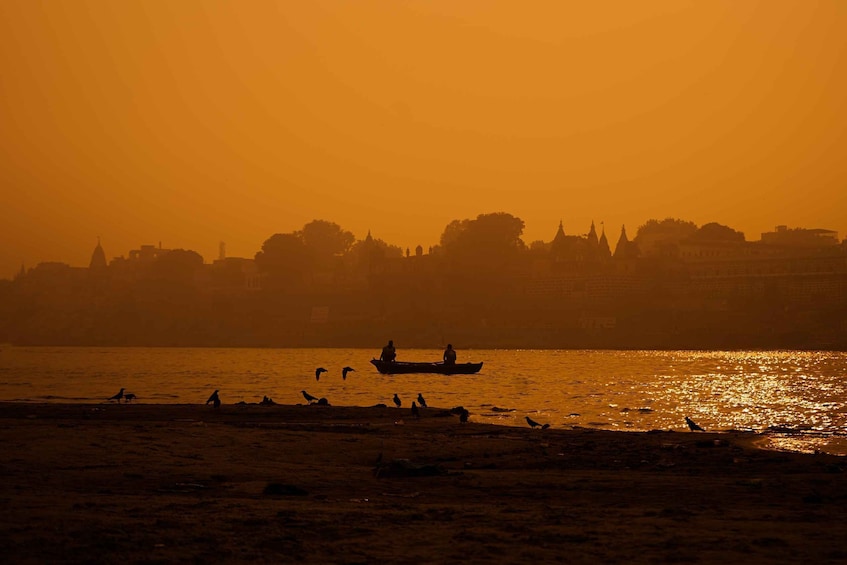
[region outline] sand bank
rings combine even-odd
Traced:
[[[406,409],[300,406],[223,405],[221,409],[192,405],[76,405],[0,403],[0,501],[0,552],[7,562],[138,562],[483,563],[632,563],[682,562],[701,563],[847,562],[847,461],[843,457],[774,452],[757,448],[758,435],[746,433],[630,432],[516,428],[461,422],[445,409],[427,408],[417,420]]]

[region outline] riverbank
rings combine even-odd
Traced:
[[[415,419],[407,409],[272,405],[223,405],[219,410],[198,405],[0,403],[1,471],[0,496],[7,511],[0,515],[0,550],[9,562],[292,562],[328,563],[525,562],[617,563],[695,562],[704,563],[842,562],[847,559],[847,461],[843,457],[776,452],[757,448],[760,437],[753,433],[613,432],[591,429],[535,429],[464,423],[447,409],[427,408]]]

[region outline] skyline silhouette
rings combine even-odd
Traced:
[[[453,219],[472,217],[481,210],[507,210],[526,221],[526,242],[547,238],[558,223],[582,227],[591,219],[631,230],[651,218],[682,217],[701,225],[716,220],[755,238],[777,225],[821,227],[847,234],[847,137],[847,59],[847,9],[842,2],[679,2],[660,0],[582,4],[550,2],[523,9],[510,2],[460,3],[438,0],[422,3],[115,3],[98,0],[51,3],[10,0],[0,3],[0,59],[4,102],[0,107],[0,179],[4,198],[0,213],[0,278],[45,260],[85,265],[93,239],[100,235],[110,250],[132,249],[142,242],[195,250],[206,259],[217,256],[218,241],[226,241],[229,255],[249,258],[269,235],[326,216],[361,238],[369,232],[404,249],[437,244],[442,227]]]
[[[390,335],[406,344],[458,343],[477,347],[666,349],[745,348],[847,349],[847,243],[831,230],[780,227],[748,243],[741,232],[714,222],[703,225],[673,218],[647,221],[631,239],[623,227],[615,243],[592,223],[586,235],[567,235],[561,223],[551,241],[522,242],[523,220],[502,211],[448,223],[437,247],[404,251],[369,234],[362,242],[335,223],[316,219],[294,232],[269,236],[254,259],[222,256],[209,264],[195,251],[145,245],[109,262],[99,241],[86,268],[46,262],[0,283],[0,342],[51,345],[136,345],[312,347],[368,347]]]
[[[700,228],[716,226],[721,230],[733,231],[738,240],[748,243],[762,243],[773,242],[775,236],[802,233],[816,234],[811,236],[810,243],[822,234],[829,240],[839,244],[847,243],[847,238],[841,240],[837,231],[819,227],[809,227],[777,225],[770,231],[762,232],[756,240],[748,239],[744,232],[714,221],[698,226],[694,222],[668,217],[661,220],[649,219],[642,225],[628,231],[624,223],[615,234],[607,232],[605,222],[590,220],[588,230],[575,227],[566,227],[563,221],[558,221],[558,230],[552,230],[550,237],[530,241],[523,237],[523,220],[506,212],[497,213],[481,214],[476,217],[491,216],[499,214],[511,216],[522,223],[521,232],[516,236],[528,248],[539,244],[550,245],[560,232],[570,237],[604,237],[608,243],[610,252],[614,253],[621,234],[631,233],[634,239],[647,227],[653,227],[664,222],[676,222],[689,225],[692,232]],[[344,252],[371,239],[390,255],[398,257],[408,254],[414,254],[418,246],[427,254],[440,246],[453,225],[474,220],[468,219],[453,220],[445,226],[434,244],[427,247],[420,244],[404,248],[399,245],[372,235],[370,231],[361,239],[331,220],[312,220],[303,227],[308,227],[318,224],[326,225],[342,234]],[[86,260],[75,265],[63,260],[37,262],[29,265],[25,259],[7,276],[0,275],[0,280],[13,278],[41,263],[56,263],[79,267],[96,263],[105,266],[117,259],[125,259],[124,255],[107,255],[102,244],[102,236],[97,236],[93,257],[90,251],[86,251]],[[152,258],[157,257],[157,249],[186,251],[197,254],[204,264],[227,257],[234,257],[226,252],[228,247],[225,241],[218,242],[217,255],[207,257],[192,249],[186,249],[178,245],[171,248],[163,248],[161,239],[157,245],[141,244],[140,248],[127,250],[128,258],[147,253]],[[302,229],[289,232],[278,232],[268,236],[258,248],[242,258],[255,259],[262,255],[263,247],[279,236],[299,236],[303,233]]]

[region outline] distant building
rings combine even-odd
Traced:
[[[101,245],[100,238],[98,237],[97,245],[94,250],[89,264],[89,270],[94,271],[101,271],[106,269],[107,267],[106,257],[103,249]]]
[[[151,262],[172,250],[168,249],[163,249],[160,242],[158,247],[151,245],[142,245],[139,249],[129,251],[129,261]]]
[[[823,247],[839,245],[838,232],[824,229],[787,228],[784,224],[776,227],[774,232],[766,232],[761,234],[761,242],[766,244],[795,247]]]

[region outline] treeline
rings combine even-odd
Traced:
[[[370,235],[361,240],[331,221],[315,220],[296,231],[271,235],[251,260],[229,259],[208,264],[193,250],[174,250],[99,264],[83,269],[52,263],[37,266],[11,281],[0,281],[0,341],[19,344],[66,345],[324,347],[375,347],[390,338],[403,347],[440,347],[449,342],[460,347],[585,348],[843,348],[846,343],[844,273],[827,273],[824,286],[836,292],[806,300],[789,279],[771,278],[720,288],[695,284],[671,248],[685,241],[744,242],[742,233],[716,223],[700,226],[677,219],[651,220],[639,228],[632,242],[622,233],[613,252],[603,253],[595,231],[526,244],[522,239],[524,221],[508,213],[494,213],[449,223],[433,249],[404,250]],[[638,245],[658,235],[663,245],[655,257],[643,257]]]

